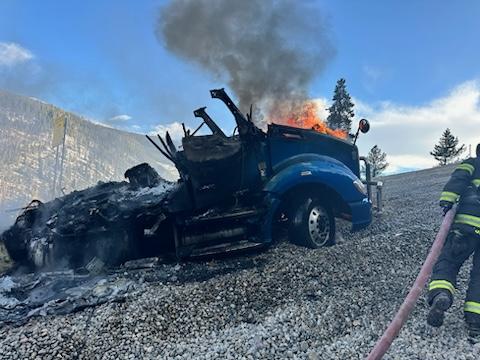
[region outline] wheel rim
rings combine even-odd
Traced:
[[[309,234],[312,241],[318,246],[323,246],[328,242],[330,233],[330,228],[329,217],[327,213],[323,208],[319,206],[315,206],[310,211],[308,224],[309,230]]]

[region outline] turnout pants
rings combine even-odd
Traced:
[[[470,279],[464,308],[465,318],[466,322],[470,324],[480,324],[480,235],[476,234],[471,228],[467,229],[460,225],[454,225],[447,238],[444,246],[437,262],[434,267],[431,281],[429,285],[428,301],[431,306],[434,297],[441,291],[448,292],[452,301],[455,290],[457,277],[459,271],[464,262],[473,254],[473,264],[470,275]]]

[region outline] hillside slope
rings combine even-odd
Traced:
[[[0,209],[24,205],[33,198],[47,200],[52,198],[52,186],[54,174],[55,152],[51,145],[52,135],[52,118],[62,110],[35,99],[0,91]],[[96,124],[70,113],[67,131],[63,187],[66,192],[87,187],[99,181],[121,180],[126,169],[142,162],[149,162],[163,177],[171,179],[174,177],[171,166],[167,164],[158,151],[142,135],[125,132]]]

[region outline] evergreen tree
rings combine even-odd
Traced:
[[[330,128],[335,129],[340,129],[345,131],[350,132],[352,120],[354,116],[354,112],[353,109],[354,105],[349,94],[346,89],[345,80],[344,78],[338,80],[334,91],[333,102],[329,109],[329,115],[327,119],[327,123]]]
[[[441,166],[443,166],[455,160],[459,155],[465,151],[465,146],[463,143],[459,148],[459,139],[452,134],[448,127],[443,133],[440,139],[438,144],[434,146],[434,150],[430,154],[438,161]]]
[[[372,176],[373,177],[379,176],[388,166],[389,165],[387,161],[386,160],[386,153],[381,150],[377,145],[376,145],[372,147],[367,156],[367,159],[371,166]]]

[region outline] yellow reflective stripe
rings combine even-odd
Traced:
[[[480,185],[480,179],[475,179],[471,182],[477,187],[479,187]]]
[[[469,312],[477,314],[480,314],[480,303],[469,301],[467,301],[464,306],[464,310],[465,312]]]
[[[454,221],[455,223],[459,223],[469,225],[475,227],[480,228],[480,217],[473,216],[471,215],[461,214],[457,214]]]
[[[445,191],[441,193],[440,201],[446,201],[454,203],[458,200],[459,196],[458,194],[451,192],[450,192]]]
[[[455,288],[453,284],[446,280],[432,280],[429,285],[429,291],[431,291],[437,289],[445,289],[449,291],[453,294],[455,290]]]
[[[464,170],[470,173],[470,175],[474,175],[473,174],[475,170],[474,166],[471,165],[466,163],[462,163],[455,169],[458,170]]]

